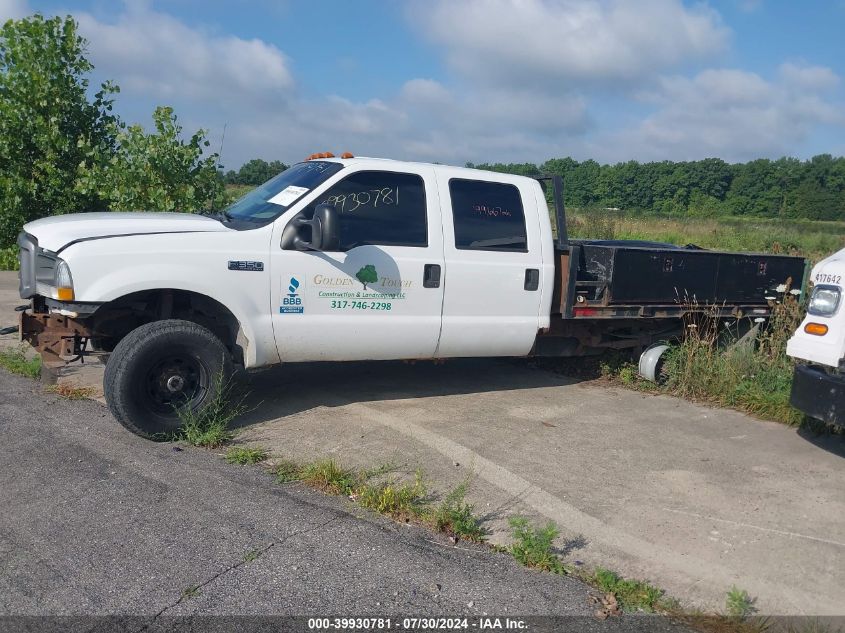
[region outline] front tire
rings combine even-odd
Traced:
[[[232,373],[232,361],[228,351],[220,340],[206,328],[188,321],[171,319],[153,322],[138,327],[121,340],[110,355],[105,371],[104,390],[109,409],[120,424],[137,435],[151,439],[166,439],[179,429],[181,423],[176,409],[187,406],[194,410],[201,409],[229,379]]]

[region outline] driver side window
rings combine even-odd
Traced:
[[[316,204],[326,203],[334,206],[340,218],[340,250],[347,250],[362,245],[373,245],[427,247],[427,222],[425,189],[423,180],[419,175],[384,171],[362,171],[351,175],[333,186],[317,200]]]

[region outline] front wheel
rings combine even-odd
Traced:
[[[226,384],[232,372],[232,364],[229,352],[218,338],[206,328],[188,321],[178,320],[163,320],[141,325],[120,341],[111,354],[105,369],[104,390],[109,409],[117,420],[131,432],[150,439],[165,439],[180,428],[180,419],[176,411],[186,406],[198,411],[216,395],[216,391]]]

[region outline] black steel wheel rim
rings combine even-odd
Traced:
[[[150,409],[158,413],[167,414],[174,414],[177,409],[187,406],[193,406],[201,401],[209,388],[209,375],[202,363],[195,357],[186,353],[171,353],[155,361],[146,373],[141,386],[144,397]]]

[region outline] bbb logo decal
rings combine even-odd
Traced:
[[[287,288],[283,288],[282,301],[280,308],[280,314],[300,314],[304,313],[304,306],[302,294],[303,288],[299,278],[304,279],[304,277],[293,275],[288,282]]]

